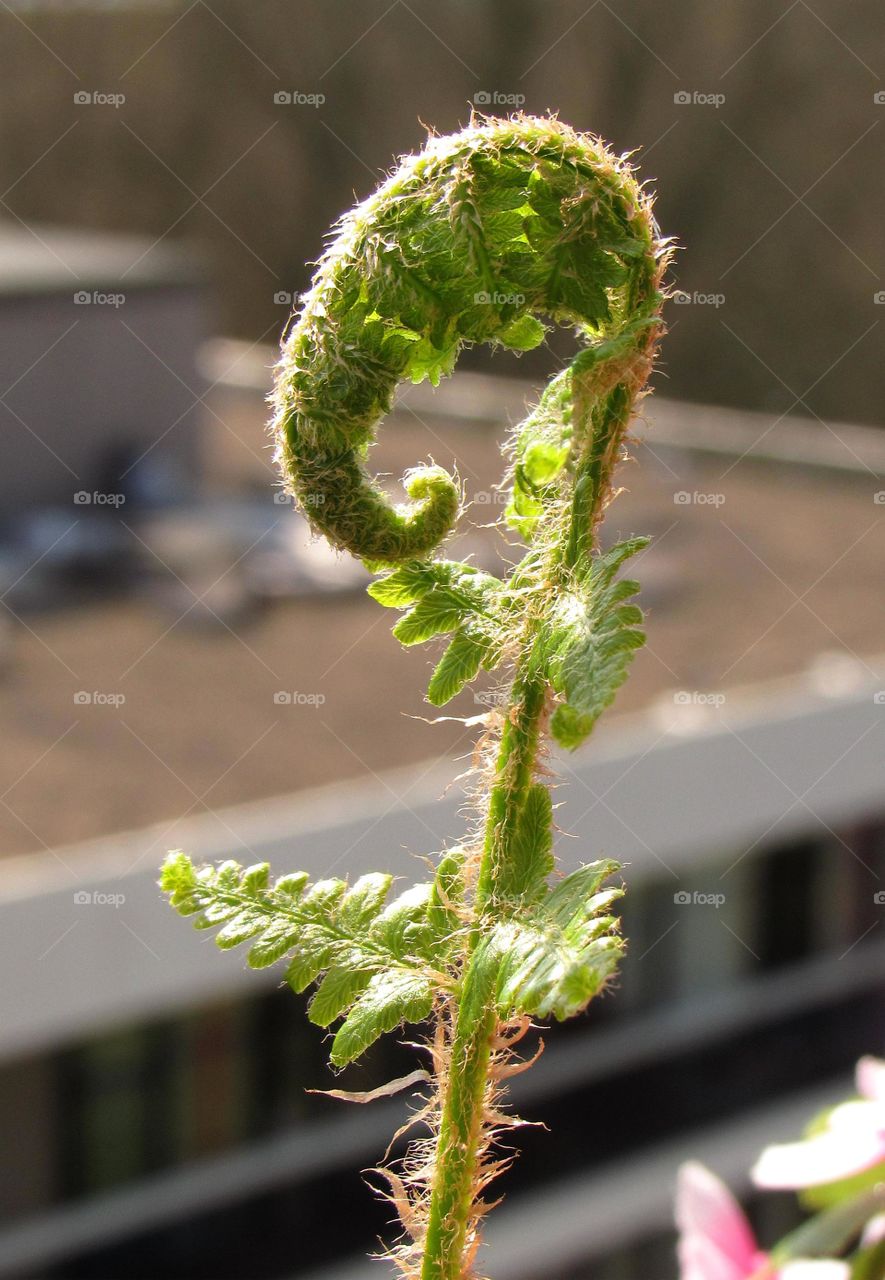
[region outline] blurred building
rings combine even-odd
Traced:
[[[581,1020],[543,1032],[547,1048],[537,1067],[513,1083],[513,1104],[522,1116],[550,1126],[520,1133],[521,1157],[502,1184],[508,1201],[490,1220],[487,1266],[497,1280],[646,1280],[672,1277],[671,1192],[680,1158],[701,1156],[741,1190],[751,1158],[769,1139],[791,1136],[823,1100],[845,1093],[856,1056],[883,1050],[885,807],[882,779],[885,676],[877,601],[857,605],[850,652],[802,653],[802,628],[788,647],[767,648],[751,681],[710,687],[740,613],[763,636],[767,605],[720,542],[706,502],[684,503],[744,458],[743,520],[764,524],[770,561],[812,530],[829,495],[827,536],[859,537],[878,513],[870,497],[882,459],[875,434],[852,431],[806,452],[790,427],[763,441],[753,416],[655,403],[654,429],[619,520],[656,527],[661,551],[638,571],[652,612],[652,651],[628,713],[611,717],[584,752],[553,761],[562,779],[558,817],[562,866],[612,855],[626,863],[625,931],[631,946],[618,987]],[[0,903],[0,961],[6,989],[0,1039],[0,1128],[15,1135],[15,1173],[0,1184],[0,1274],[21,1280],[336,1277],[349,1280],[373,1273],[364,1259],[391,1216],[367,1191],[358,1171],[375,1165],[407,1109],[398,1099],[356,1108],[304,1092],[330,1087],[322,1039],[275,973],[252,974],[169,911],[156,890],[156,867],[166,847],[185,846],[194,856],[355,875],[383,866],[407,878],[422,873],[412,854],[431,853],[464,829],[452,760],[417,766],[405,725],[392,771],[203,814],[5,861]],[[422,431],[495,440],[484,428],[520,390],[467,376],[424,402],[411,391],[387,430],[411,457]],[[390,747],[378,693],[400,680],[400,654],[379,644],[368,604],[354,619],[363,685],[347,686],[349,720],[376,742],[370,763]],[[205,733],[243,738],[247,703],[237,704],[237,669],[218,647],[188,679],[213,693],[215,713]],[[366,1089],[406,1070],[412,1055],[389,1036],[343,1084]],[[323,750],[323,735],[302,718],[283,766],[290,776]],[[295,608],[285,617],[286,644],[315,649],[320,616]],[[175,736],[201,730],[186,713],[163,721],[163,759],[174,759]],[[102,787],[128,787],[132,772],[122,735]],[[836,607],[851,584],[847,557],[830,585]],[[675,690],[667,671],[683,658],[695,681]],[[685,504],[696,515],[678,537],[668,531]],[[327,779],[341,775],[343,755],[323,765]],[[260,430],[262,388],[254,386],[255,430]]]
[[[0,414],[4,463],[0,476],[0,507],[6,517],[44,505],[97,507],[121,496],[159,501],[193,492],[199,469],[199,427],[204,387],[197,370],[197,350],[206,333],[205,282],[192,254],[149,238],[37,225],[27,227],[9,221],[0,226]]]

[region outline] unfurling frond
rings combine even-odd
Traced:
[[[432,1132],[389,1177],[393,1201],[411,1241],[394,1255],[408,1280],[460,1280],[472,1273],[486,1186],[501,1166],[489,1153],[503,1115],[498,1091],[514,1041],[535,1017],[564,1019],[582,1011],[615,972],[623,948],[612,909],[622,889],[604,886],[617,864],[599,861],[555,881],[553,804],[543,754],[548,733],[569,750],[583,742],[625,678],[633,654],[643,641],[636,583],[616,578],[622,563],[646,544],[637,538],[600,553],[597,533],[661,334],[668,245],[659,235],[650,197],[626,159],[554,118],[517,114],[508,119],[471,118],[469,126],[404,158],[375,192],[340,219],[284,343],[275,375],[273,430],[284,482],[314,529],[379,575],[368,591],[380,604],[402,611],[392,631],[405,647],[446,639],[429,682],[428,700],[442,707],[482,672],[504,671],[510,692],[499,714],[487,714],[474,758],[476,822],[466,847],[443,856],[434,878],[389,900],[391,876],[365,875],[354,884],[297,873],[271,883],[267,866],[196,868],[183,853],[169,855],[161,881],[174,906],[201,928],[217,928],[220,947],[249,943],[249,965],[287,964],[286,981],[298,993],[317,983],[308,1015],[323,1028],[340,1021],[330,1051],[334,1065],[350,1063],[387,1030],[433,1015],[433,1094],[424,1113]],[[555,325],[576,331],[582,350],[545,388],[537,405],[511,434],[503,525],[527,544],[522,560],[504,578],[438,556],[463,509],[460,482],[435,464],[412,468],[402,479],[408,502],[397,506],[367,469],[370,447],[402,381],[439,383],[465,348],[482,342],[520,352],[537,347]]]

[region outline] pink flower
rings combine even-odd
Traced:
[[[835,1261],[793,1261],[776,1270],[764,1252],[760,1251],[745,1215],[725,1185],[700,1163],[688,1162],[681,1167],[678,1180],[676,1214],[680,1236],[678,1253],[681,1280],[849,1280],[851,1270],[846,1263]]]
[[[885,1241],[885,1214],[880,1214],[869,1221],[864,1231],[861,1243],[863,1248],[868,1248]]]
[[[798,1189],[819,1186],[838,1181],[866,1171],[885,1160],[885,1061],[867,1057],[860,1060],[856,1070],[856,1081],[861,1100],[849,1102],[837,1107],[830,1113],[824,1130],[804,1141],[768,1147],[762,1154],[752,1172],[753,1180],[758,1187],[774,1189]]]

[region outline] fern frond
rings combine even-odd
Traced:
[[[608,910],[624,893],[620,887],[602,888],[603,882],[619,869],[617,862],[601,861],[580,868],[563,879],[543,900],[495,926],[484,945],[490,960],[498,965],[496,996],[499,1016],[504,1019],[525,1015],[563,1020],[581,1012],[615,972],[625,946],[617,931],[617,920]]]
[[[640,589],[636,581],[614,578],[624,561],[649,544],[646,538],[635,538],[591,557],[576,573],[575,589],[562,595],[547,626],[546,644],[551,684],[562,700],[551,720],[551,731],[558,744],[572,750],[584,741],[625,680],[635,652],[645,643],[642,612],[638,605],[627,603]]]
[[[406,1276],[453,1280],[471,1273],[483,1212],[482,1189],[501,1166],[488,1152],[502,1118],[494,1093],[505,1076],[515,1026],[525,1028],[532,1017],[566,1018],[582,1010],[613,973],[623,948],[610,909],[622,891],[603,886],[616,864],[593,863],[553,885],[553,807],[540,762],[553,694],[559,697],[551,732],[567,748],[581,743],[619,687],[642,636],[635,583],[616,580],[619,567],[645,540],[598,553],[597,535],[636,403],[644,391],[660,334],[668,244],[660,238],[649,197],[626,160],[556,119],[515,114],[509,119],[476,118],[449,138],[435,135],[338,224],[286,340],[275,380],[273,428],[285,481],[315,530],[381,575],[368,594],[402,612],[393,632],[406,647],[448,636],[428,686],[429,701],[443,706],[479,674],[507,661],[511,689],[506,709],[487,721],[475,755],[475,804],[484,826],[471,829],[470,848],[445,855],[433,879],[390,900],[391,876],[312,881],[302,872],[271,883],[268,866],[196,868],[183,853],[170,856],[161,881],[176,908],[228,948],[246,943],[251,966],[287,963],[286,980],[297,993],[318,982],[308,1013],[322,1027],[340,1021],[330,1050],[333,1064],[350,1063],[386,1030],[434,1014],[432,1138],[406,1157],[403,1178],[390,1174],[394,1202],[412,1242],[396,1255]],[[434,464],[413,468],[402,478],[408,502],[395,506],[365,468],[370,445],[401,381],[438,381],[452,370],[460,351],[479,342],[527,351],[543,341],[550,323],[578,329],[582,350],[547,388],[510,443],[512,487],[505,519],[529,544],[507,581],[454,561],[434,559],[463,510],[461,483]]]
[[[420,1020],[429,1013],[435,990],[445,990],[445,959],[457,942],[459,921],[447,898],[458,873],[457,856],[443,858],[436,880],[407,889],[390,903],[386,901],[394,878],[377,872],[360,877],[352,887],[339,878],[310,882],[307,873],[289,874],[271,882],[267,863],[245,868],[230,860],[216,867],[196,867],[187,855],[179,850],[167,856],[159,883],[180,915],[192,916],[197,929],[221,928],[215,940],[223,950],[251,941],[246,963],[259,970],[288,957],[285,981],[298,993],[320,980],[308,1010],[311,1020],[324,1027],[347,1015],[332,1045],[331,1061],[341,1067],[402,1020]]]
[[[500,580],[469,565],[447,561],[411,561],[372,583],[367,590],[380,604],[407,610],[393,627],[393,633],[404,646],[411,646],[447,634],[454,635],[432,674],[427,695],[433,705],[442,706],[453,698],[483,668],[490,671],[498,662],[504,585]]]

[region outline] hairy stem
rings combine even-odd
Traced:
[[[471,1243],[467,1238],[474,1200],[479,1149],[482,1141],[483,1119],[491,1046],[497,1020],[493,1002],[494,986],[487,971],[468,963],[459,1004],[451,1051],[451,1059],[437,1143],[436,1157],[423,1257],[422,1280],[457,1280],[464,1272],[464,1260]]]
[[[475,903],[477,918],[494,911],[498,873],[506,863],[509,843],[527,787],[532,780],[541,738],[541,726],[546,700],[546,680],[531,669],[531,653],[514,677],[496,764],[495,778],[490,792],[482,858],[478,875]]]
[[[488,963],[477,963],[476,948],[482,936],[479,924],[484,914],[495,911],[497,872],[506,864],[510,838],[535,768],[546,701],[546,681],[533,669],[531,649],[516,671],[491,790],[475,899],[476,926],[473,930],[456,1018],[440,1125],[422,1269],[422,1280],[458,1280],[468,1269],[473,1243],[468,1234],[477,1190],[488,1085],[491,1047],[497,1024],[494,1000],[496,972]]]
[[[533,783],[550,687],[536,658],[538,622],[530,617],[526,629],[527,642],[512,683],[490,792],[483,847],[474,900],[475,920],[455,1023],[450,1064],[443,1103],[422,1268],[422,1280],[459,1280],[469,1272],[474,1243],[468,1236],[478,1185],[492,1041],[496,1031],[495,972],[485,958],[477,964],[476,947],[482,936],[482,918],[501,914],[497,883],[509,860],[511,842],[529,786]],[[597,448],[578,460],[573,498],[561,537],[553,546],[546,575],[553,591],[559,586],[570,561],[593,550],[597,522],[609,494],[611,473],[634,403],[628,389],[619,385],[604,405],[595,435]]]
[[[442,1003],[447,1049],[439,1058],[440,1114],[435,1154],[409,1165],[403,1202],[414,1247],[399,1250],[401,1268],[411,1280],[421,1251],[423,1280],[458,1280],[469,1272],[484,1208],[477,1198],[494,1171],[488,1158],[505,1025],[533,1016],[565,1018],[583,1010],[617,963],[612,920],[602,916],[598,938],[581,904],[563,914],[561,891],[547,883],[554,862],[550,797],[535,776],[547,729],[568,750],[584,740],[624,679],[632,651],[643,639],[633,583],[612,586],[613,574],[641,540],[623,543],[606,559],[596,549],[596,532],[636,399],[643,391],[660,331],[661,281],[668,254],[653,217],[651,200],[629,167],[596,139],[552,119],[517,115],[505,120],[476,118],[454,136],[431,139],[341,220],[288,337],[276,379],[274,429],[283,476],[317,530],[388,576],[369,590],[383,605],[409,609],[394,630],[404,645],[452,635],[427,688],[430,703],[443,706],[477,675],[518,654],[484,808],[485,830],[466,939],[449,931],[439,938],[452,983]],[[521,352],[542,344],[550,323],[577,327],[583,350],[549,385],[512,440],[512,485],[505,520],[529,546],[509,583],[433,556],[454,526],[463,503],[459,482],[434,465],[412,469],[403,479],[410,503],[396,508],[365,468],[368,448],[401,380],[437,381],[452,370],[462,348],[483,342]],[[422,974],[409,978],[391,967],[397,982],[365,989],[335,1039],[339,1063],[377,1024],[389,1029],[429,999]],[[322,1017],[347,1011],[347,974],[326,976],[316,999]],[[593,868],[579,868],[581,892],[594,902]],[[378,934],[400,945],[398,928],[381,915]],[[433,920],[448,890],[431,890]]]

